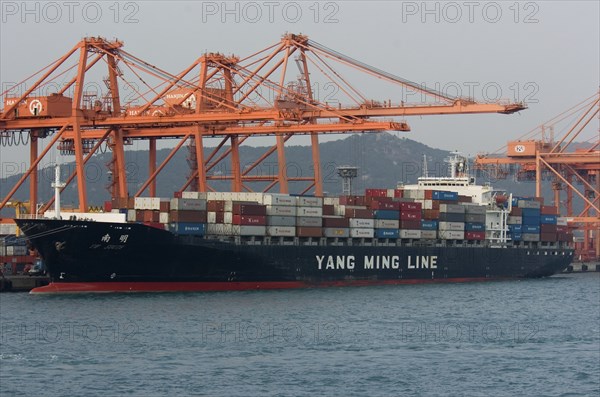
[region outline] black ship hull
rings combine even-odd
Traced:
[[[440,241],[420,246],[418,242],[399,245],[395,242],[373,240],[359,245],[347,241],[322,245],[317,241],[282,244],[247,241],[243,243],[191,236],[177,236],[167,231],[141,224],[54,220],[34,220],[16,219],[17,223],[41,255],[51,278],[51,285],[35,289],[33,293],[76,292],[203,291],[293,288],[364,285],[494,280],[550,276],[565,269],[572,261],[573,250],[565,246],[492,247],[484,244],[480,245],[447,244]]]

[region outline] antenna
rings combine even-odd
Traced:
[[[428,171],[427,158],[426,154],[423,154],[423,168],[422,166],[423,177],[426,178],[428,177]]]
[[[350,166],[341,166],[336,168],[338,174],[342,179],[342,193],[345,195],[352,195],[352,180],[357,177],[358,173],[358,167]]]

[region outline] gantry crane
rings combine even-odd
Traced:
[[[405,116],[477,113],[495,113],[510,114],[526,108],[522,103],[477,103],[473,99],[452,97],[367,65],[297,34],[285,34],[279,42],[243,58],[213,52],[202,55],[180,73],[171,74],[125,51],[121,41],[94,37],[85,38],[60,58],[34,75],[37,79],[30,87],[18,93],[21,82],[2,93],[4,107],[0,115],[0,137],[10,138],[24,133],[29,136],[30,167],[0,203],[1,210],[28,177],[30,186],[30,202],[37,203],[37,170],[40,162],[55,145],[64,154],[75,155],[75,171],[67,178],[66,185],[77,179],[80,211],[86,211],[88,202],[84,172],[85,163],[106,143],[112,151],[113,160],[109,165],[112,176],[112,198],[128,198],[124,146],[134,140],[148,140],[150,170],[148,178],[134,196],[141,196],[147,189],[152,197],[156,194],[156,177],[184,144],[189,141],[191,172],[179,191],[191,188],[201,191],[213,190],[209,183],[214,180],[231,180],[231,191],[251,190],[249,185],[254,182],[269,183],[263,190],[268,191],[278,184],[281,193],[287,193],[289,181],[309,182],[303,193],[313,190],[316,195],[323,195],[318,134],[359,132],[410,131]],[[331,63],[363,76],[395,88],[409,89],[422,95],[426,100],[416,104],[392,104],[391,100],[376,101],[351,84]],[[313,175],[292,178],[286,175],[285,142],[297,135],[310,135],[312,151]],[[241,169],[238,147],[250,137],[275,136],[275,144],[253,163]],[[104,65],[107,75],[103,80],[107,88],[106,94],[98,95],[85,90],[85,85],[98,73],[99,65]],[[276,151],[278,163],[276,175],[252,175],[251,171]],[[179,140],[164,161],[156,165],[156,140],[169,138]],[[337,92],[337,101],[322,98],[314,91],[317,84],[333,86]],[[210,172],[227,157],[231,162],[231,171],[223,176]],[[204,140],[215,138],[220,142],[205,155]],[[295,61],[299,74],[290,80],[290,61]],[[46,137],[51,139],[39,154],[39,141]],[[40,94],[50,87],[58,87],[50,94]],[[52,203],[52,199],[40,209],[44,212]],[[350,101],[351,105],[342,105],[342,100]]]
[[[568,217],[571,227],[583,229],[584,239],[579,250],[584,258],[592,260],[600,258],[600,139],[597,126],[593,135],[582,147],[572,148],[571,146],[582,133],[600,113],[600,91],[558,115],[542,125],[535,128],[517,140],[508,142],[506,157],[495,154],[481,154],[475,160],[475,168],[498,178],[504,178],[516,171],[517,178],[536,181],[535,195],[539,198],[542,194],[542,185],[545,180],[551,180],[553,192],[553,204],[564,216]],[[577,119],[559,140],[555,141],[554,132],[559,123],[573,118]],[[573,206],[574,196],[580,198],[584,208],[576,214]]]

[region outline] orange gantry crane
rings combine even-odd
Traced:
[[[60,58],[29,78],[2,93],[4,107],[0,114],[0,141],[28,135],[30,167],[0,202],[0,210],[29,177],[30,203],[38,203],[37,173],[40,162],[54,146],[63,154],[74,155],[76,168],[65,184],[77,180],[80,212],[86,210],[88,201],[84,171],[85,164],[103,144],[110,148],[113,160],[109,165],[113,174],[111,192],[113,198],[128,198],[124,146],[134,140],[148,140],[150,172],[147,179],[133,195],[156,194],[156,177],[182,146],[189,142],[191,171],[180,190],[210,191],[212,180],[230,180],[232,191],[250,191],[252,182],[268,183],[264,192],[279,184],[279,191],[287,194],[289,181],[309,184],[303,191],[323,195],[319,150],[319,134],[411,130],[403,118],[407,116],[476,113],[497,113],[510,114],[526,108],[522,103],[478,103],[471,99],[453,97],[372,67],[328,48],[303,35],[286,34],[277,43],[243,58],[206,52],[180,73],[172,74],[147,62],[124,50],[122,41],[93,37],[85,38]],[[427,99],[415,104],[392,104],[392,100],[376,101],[363,93],[363,89],[350,84],[339,68],[344,68],[362,81],[368,78],[398,90],[407,88]],[[312,149],[313,176],[289,177],[286,173],[285,142],[297,135],[309,135]],[[242,169],[239,156],[240,145],[252,137],[275,136],[275,142],[253,163]],[[276,151],[278,161],[277,173],[252,175],[252,170]],[[177,143],[161,165],[156,160],[157,139],[177,139]],[[87,85],[100,75],[104,75],[105,94],[85,90]],[[213,172],[216,166],[229,157],[232,169],[225,174]],[[218,144],[206,147],[209,151],[205,154],[206,139],[218,139]],[[326,88],[333,89],[336,95],[321,95]],[[51,198],[39,211],[45,211],[53,203]],[[43,137],[47,143],[41,151],[39,145]],[[290,78],[294,64],[297,68],[296,75]],[[27,81],[34,81],[29,88],[24,88]]]
[[[504,178],[514,173],[519,180],[536,181],[535,196],[542,197],[542,185],[544,181],[551,181],[553,190],[553,204],[561,214],[569,219],[569,225],[583,230],[583,239],[577,247],[579,252],[584,260],[597,260],[600,256],[600,138],[597,126],[591,137],[583,142],[577,142],[586,130],[591,130],[590,123],[600,115],[600,91],[562,113],[542,125],[535,128],[517,140],[508,142],[507,157],[496,154],[481,154],[475,160],[475,168],[497,178]],[[554,132],[561,122],[567,123],[565,134],[555,142]],[[574,199],[579,199],[583,208],[578,212],[574,211]],[[572,118],[576,121],[569,123]]]

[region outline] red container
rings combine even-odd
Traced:
[[[543,206],[544,204],[544,197],[535,197],[534,200],[538,202]]]
[[[225,201],[221,200],[209,200],[211,201],[207,201],[207,210],[211,212],[224,212],[225,208]]]
[[[420,230],[421,228],[421,224],[420,220],[401,220],[400,223],[400,227],[401,229],[412,230]]]
[[[431,200],[433,195],[433,190],[425,190],[424,193],[424,198],[427,200]]]
[[[423,219],[430,220],[438,220],[440,215],[440,214],[439,210],[431,209],[432,210],[427,209],[425,210],[423,210]]]
[[[113,207],[111,201],[105,201],[103,206],[104,212],[111,212]],[[120,208],[119,206],[118,208]]]
[[[144,220],[144,212],[146,211],[140,210],[135,210],[135,218],[136,222],[143,222]]]
[[[542,232],[540,235],[540,241],[545,242],[556,242],[557,240],[557,233],[546,233]]]
[[[400,202],[400,210],[403,211],[421,211],[422,206],[420,202]]]
[[[345,211],[345,217],[349,218],[353,218],[370,219],[374,218],[374,211],[370,209],[361,209],[347,208]]]
[[[551,233],[556,234],[557,232],[557,225],[551,224],[541,224],[540,229],[541,234],[547,233]],[[551,241],[553,240],[548,240]]]
[[[266,226],[266,216],[262,215],[247,215],[233,214],[233,225],[243,225],[262,226]]]
[[[373,200],[371,203],[370,207],[371,209],[380,210],[378,209],[385,210],[394,210],[399,211],[400,209],[400,202],[396,202],[389,200],[391,201],[382,201],[379,197],[377,200]]]
[[[298,237],[322,237],[322,228],[320,227],[297,227],[296,229],[296,233]]]
[[[439,211],[440,207],[440,200],[432,200],[432,210],[434,210]]]
[[[468,240],[485,240],[485,232],[483,231],[468,231],[466,232],[465,233],[465,239]]]
[[[159,211],[147,210],[143,210],[142,221],[145,222],[151,222],[158,223],[160,219],[160,213]]]
[[[567,232],[560,232],[558,233],[557,234],[557,240],[561,242],[572,242],[573,240],[573,236],[571,233]]]
[[[215,218],[216,223],[225,223],[224,220],[224,212],[218,211],[220,212],[216,212],[216,220]]]
[[[387,197],[387,189],[366,189],[365,194],[365,196],[370,197]]]
[[[365,197],[363,196],[341,196],[340,195],[339,200],[340,205],[360,206],[364,206],[366,202]]]
[[[323,215],[326,216],[331,216],[335,215],[335,206],[333,205],[323,205]]]
[[[345,228],[349,227],[349,218],[324,218],[326,217],[322,218],[323,226],[323,227],[336,228]]]
[[[557,225],[556,228],[556,232],[559,233],[565,233],[569,231],[568,226],[561,225]]]
[[[135,197],[131,197],[127,198],[127,208],[132,209],[135,207]]]
[[[161,201],[159,205],[159,207],[161,212],[168,212],[170,209],[170,202],[168,201]]]
[[[233,203],[233,214],[242,215],[266,215],[266,206],[258,204],[238,203]]]
[[[458,202],[461,203],[470,203],[472,202],[472,198],[469,196],[459,195],[458,198]]]
[[[176,198],[182,198],[182,192],[178,191],[176,191],[173,193],[173,197]]]
[[[405,192],[401,189],[394,189],[394,198],[403,198],[403,192]]]
[[[404,211],[400,212],[400,220],[405,221],[419,221],[423,218],[422,217],[420,209],[419,211]]]
[[[541,214],[544,215],[558,215],[558,211],[556,207],[552,206],[541,206]]]
[[[207,211],[201,210],[194,210],[192,211],[188,210],[180,211],[174,210],[170,210],[170,222],[184,222],[203,223],[207,222]]]
[[[510,216],[522,216],[522,208],[513,206],[510,212]]]

